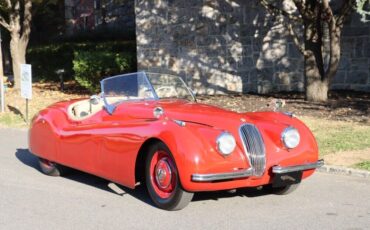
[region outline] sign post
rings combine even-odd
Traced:
[[[1,35],[1,28],[0,31],[0,92],[1,102],[0,100],[1,106],[1,112],[5,112],[5,108],[4,91],[5,90],[4,85],[4,79],[3,62],[2,51],[2,47],[1,42],[2,44]]]
[[[27,64],[21,64],[21,96],[26,99],[26,123],[28,123],[28,102],[31,98],[32,100],[32,70],[31,65]]]
[[[4,100],[5,95],[4,90],[5,90],[4,83],[4,79],[3,74],[0,70],[0,89],[1,105],[1,111],[2,113],[5,112],[5,98]],[[1,62],[0,64],[2,64]]]

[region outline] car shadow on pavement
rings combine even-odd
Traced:
[[[131,189],[118,184],[112,182],[103,178],[90,174],[80,171],[74,169],[70,169],[67,174],[62,177],[68,179],[88,185],[101,190],[109,192],[122,197],[129,195],[139,200],[152,206],[154,206],[149,197],[144,187],[139,185],[135,189]]]
[[[68,168],[67,169],[66,175],[62,177],[68,179],[88,185],[98,189],[113,193],[120,196],[124,196],[129,195],[135,198],[152,206],[156,206],[152,202],[146,190],[145,186],[140,184],[134,189],[127,188],[123,186],[113,183],[105,179],[87,173],[72,169]],[[238,196],[241,197],[253,197],[267,195],[267,193],[263,190],[259,190],[255,188],[244,188],[235,190],[227,191],[203,192],[195,193],[194,197],[192,202],[196,202],[210,200],[216,200],[226,198],[230,198]],[[34,155],[27,149],[17,149],[15,155],[19,161],[28,166],[35,169],[35,170],[40,171],[39,168],[38,158]]]
[[[62,177],[71,180],[91,186],[95,188],[103,190],[121,196],[129,195],[150,205],[154,206],[149,197],[144,186],[139,185],[133,190],[114,183],[105,179],[84,172],[69,168],[66,168],[66,173]],[[33,155],[28,149],[17,149],[15,155],[18,160],[24,164],[40,172],[38,160],[37,156]]]
[[[15,155],[19,161],[20,161],[24,164],[39,171],[38,165],[39,165],[37,157],[30,153],[28,149],[17,149]]]
[[[209,200],[217,200],[225,198],[242,197],[255,197],[268,195],[271,193],[269,193],[265,190],[254,188],[238,188],[240,189],[232,190],[228,190],[209,192],[201,192],[195,193],[194,197],[192,201],[193,202]]]

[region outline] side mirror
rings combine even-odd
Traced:
[[[90,104],[94,105],[98,105],[100,102],[101,98],[97,95],[92,95],[90,98]]]

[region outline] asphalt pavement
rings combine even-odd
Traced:
[[[131,190],[94,176],[76,171],[66,177],[52,177],[46,176],[39,172],[37,160],[28,150],[27,143],[27,134],[26,130],[0,129],[0,229],[193,229],[350,229],[370,229],[370,179],[322,173],[318,172],[308,179],[303,181],[300,187],[292,194],[285,196],[279,196],[264,193],[255,189],[241,189],[232,194],[225,192],[210,192],[196,194],[193,200],[185,209],[174,212],[163,211],[153,206],[144,188],[139,186],[136,190]]]

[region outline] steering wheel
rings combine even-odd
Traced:
[[[179,96],[177,91],[174,86],[162,86],[156,89],[156,90],[159,97],[163,97],[163,95],[171,95],[169,96],[164,96],[167,97],[174,96],[178,97]]]

